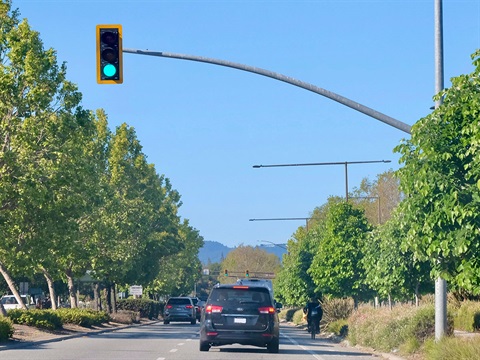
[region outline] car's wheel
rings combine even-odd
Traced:
[[[191,320],[191,324],[194,325],[196,324],[196,319],[192,319],[194,320]]]
[[[199,350],[202,351],[209,351],[210,346],[208,342],[206,342],[200,341]]]
[[[267,348],[269,353],[278,353],[279,351],[279,339],[276,337],[274,337],[271,342],[267,344]]]
[[[171,322],[167,320],[166,320],[165,319],[163,323],[166,325],[167,325]]]

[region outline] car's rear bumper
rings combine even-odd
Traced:
[[[213,330],[201,329],[200,334],[200,341],[209,343],[214,346],[234,344],[258,346],[261,347],[265,347],[274,340],[279,338],[279,333],[274,331],[228,331],[224,330],[220,331]]]
[[[196,319],[196,316],[192,314],[170,314],[164,316],[164,320],[169,321],[191,321],[194,319]]]

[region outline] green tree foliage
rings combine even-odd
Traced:
[[[405,231],[400,227],[398,218],[402,214],[397,214],[384,224],[370,233],[367,238],[364,248],[364,255],[362,262],[366,275],[366,283],[382,298],[387,298],[401,301],[415,297],[418,303],[419,296],[421,293],[432,289],[432,282],[430,278],[430,267],[428,262],[417,260],[411,251],[401,248],[406,235]]]
[[[165,296],[172,295],[170,296],[188,295],[193,293],[196,281],[200,280],[201,274],[200,270],[202,266],[198,256],[199,249],[203,246],[203,240],[198,231],[189,225],[187,220],[180,225],[176,246],[177,252],[171,255],[160,258],[160,272],[149,288],[149,292],[153,292]]]
[[[468,290],[475,294],[480,294],[480,164],[480,50],[472,56],[475,70],[470,74],[452,78],[452,87],[437,95],[445,98],[443,104],[431,114],[417,122],[412,128],[411,140],[405,140],[395,150],[402,155],[401,160],[404,165],[398,172],[405,198],[399,206],[404,215],[403,224],[408,227],[406,245],[419,259],[428,259],[431,263],[434,277],[440,276],[450,281],[454,286]]]
[[[227,269],[232,274],[242,274],[237,277],[243,278],[246,270],[249,270],[252,277],[256,273],[271,273],[275,274],[279,271],[281,266],[280,261],[277,256],[257,247],[245,246],[243,244],[230,251],[221,264],[223,269]],[[225,277],[221,273],[218,280],[222,283],[231,283],[236,281],[236,276]]]
[[[275,280],[276,292],[276,296],[280,301],[287,305],[298,306],[303,306],[309,298],[314,297],[321,298],[321,292],[317,291],[317,287],[309,270],[315,255],[319,250],[325,231],[326,220],[331,207],[344,201],[341,197],[330,197],[326,204],[314,209],[306,227],[299,227],[294,235],[288,242],[288,253],[283,256],[283,267]]]
[[[304,306],[310,297],[315,295],[315,285],[311,276],[308,272],[315,253],[319,245],[319,239],[316,230],[311,230],[306,234],[303,227],[298,230],[288,242],[288,253],[283,256],[282,268],[279,272],[274,282],[276,298],[285,305],[296,306]]]
[[[54,49],[44,50],[38,33],[30,29],[27,20],[19,21],[17,11],[11,11],[11,1],[1,1],[0,7],[0,129],[2,144],[0,151],[0,235],[3,240],[0,244],[0,261],[11,271],[32,274],[35,268],[46,259],[47,248],[51,259],[59,249],[56,245],[63,249],[77,239],[80,219],[89,208],[91,177],[91,161],[85,154],[85,146],[93,130],[88,112],[80,108],[81,95],[74,84],[66,80],[66,64],[58,66]],[[14,285],[9,278],[9,287],[13,292]]]
[[[371,231],[371,226],[368,222],[363,211],[356,208],[350,203],[343,202],[329,206],[320,242],[309,271],[319,291],[337,297],[352,297],[357,300],[369,294],[365,283],[365,274],[361,262],[363,255],[363,248],[369,231]]]
[[[156,278],[160,270],[160,258],[181,251],[177,244],[180,226],[177,210],[180,205],[178,194],[172,190],[168,181],[157,175],[153,166],[147,163],[134,129],[122,123],[113,135],[103,130],[106,145],[106,168],[101,181],[105,194],[96,225],[96,231],[91,239],[90,245],[92,253],[92,267],[97,278],[122,285],[129,284],[148,284]],[[104,129],[105,115],[99,112],[99,127]]]
[[[209,269],[209,275],[202,274],[202,276],[197,285],[197,296],[202,299],[207,299],[210,291],[217,282],[218,284],[218,275],[222,276],[221,271],[222,271],[221,267],[221,263],[217,262],[213,263],[209,261],[208,264],[203,266],[203,269]]]
[[[73,305],[75,296],[74,279],[84,275],[86,270],[93,270],[94,277],[112,283],[146,285],[156,279],[164,265],[161,259],[182,252],[178,259],[172,257],[172,262],[186,269],[186,276],[169,280],[190,285],[198,275],[198,249],[202,243],[201,236],[179,218],[180,195],[172,188],[168,179],[157,174],[153,165],[148,163],[133,129],[124,123],[113,133],[109,130],[106,115],[103,111],[89,112],[80,107],[81,95],[76,86],[67,80],[65,64],[58,65],[54,49],[45,50],[38,33],[29,28],[28,20],[18,21],[19,11],[11,11],[11,0],[0,0],[0,239],[0,270],[10,290],[17,294],[14,277],[18,275],[32,277],[37,272],[43,272],[53,288],[53,281],[61,278],[68,281]]]

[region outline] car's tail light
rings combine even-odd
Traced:
[[[273,307],[261,307],[257,310],[262,314],[271,314],[275,313],[275,308]]]
[[[210,314],[213,313],[221,313],[223,309],[223,307],[221,306],[209,305],[205,308],[205,312]]]
[[[218,332],[207,332],[207,336],[217,336],[218,334]]]
[[[186,305],[187,310],[188,309],[192,309],[194,307],[191,305]]]
[[[173,306],[169,304],[169,305],[166,306],[167,309],[171,309]]]

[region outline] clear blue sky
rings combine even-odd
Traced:
[[[281,73],[337,93],[411,125],[430,112],[434,90],[434,0],[371,0],[249,1],[45,0],[14,0],[13,4],[40,34],[45,46],[56,48],[59,61],[67,63],[69,80],[76,83],[83,94],[83,106],[88,109],[105,108],[111,129],[124,122],[134,127],[146,154],[159,173],[166,175],[182,196],[181,216],[188,219],[206,240],[218,241],[228,246],[258,245],[260,240],[283,244],[304,221],[274,221],[248,222],[250,218],[308,217],[315,207],[324,204],[330,195],[345,196],[344,166],[329,166],[252,169],[254,164],[267,164],[391,160],[391,164],[349,165],[349,190],[359,185],[362,178],[375,179],[378,173],[398,168],[398,156],[392,150],[407,134],[328,99],[296,87],[254,74],[207,64],[171,59],[124,54],[124,85],[97,85],[95,69],[95,25],[100,24],[123,24],[124,47],[195,55],[237,62]],[[480,45],[480,0],[444,0],[444,46],[446,87],[450,78],[473,70],[470,56]]]

